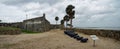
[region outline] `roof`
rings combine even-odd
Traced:
[[[41,20],[46,18],[42,16],[43,17],[38,17],[25,20],[23,21],[29,21],[39,19]]]

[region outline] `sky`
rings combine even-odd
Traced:
[[[120,27],[120,0],[0,0],[0,20],[2,20],[2,22],[21,22],[26,19],[29,19],[37,17],[41,17],[43,14],[44,13],[46,14],[46,18],[51,24],[55,24],[56,22],[54,18],[57,16],[59,17],[59,19],[58,23],[60,24],[60,22],[66,14],[65,11],[65,7],[66,9],[67,5],[71,5],[70,4],[76,7],[74,8],[76,9],[74,9],[76,13],[75,14],[75,18],[73,20],[73,26],[76,27]],[[27,13],[27,18],[26,16]]]

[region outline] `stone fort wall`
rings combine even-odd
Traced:
[[[120,30],[108,30],[96,29],[74,29],[75,31],[86,34],[91,35],[95,35],[99,36],[112,38],[120,41]]]

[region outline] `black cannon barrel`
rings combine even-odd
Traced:
[[[73,31],[69,30],[65,30],[67,31],[64,31],[64,35],[65,34],[77,40],[83,42],[81,43],[86,43],[88,40],[88,38],[85,38],[81,37]]]
[[[80,42],[84,43],[88,41],[88,38],[84,38],[80,40],[82,41]]]

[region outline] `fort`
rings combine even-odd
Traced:
[[[50,29],[50,23],[47,19],[46,21],[45,15],[44,13],[42,17],[39,17],[26,20],[23,21],[23,29],[28,30],[30,30],[34,32],[43,32],[51,30]]]
[[[43,14],[43,16],[38,17],[30,19],[24,20],[23,22],[9,23],[0,23],[0,26],[3,27],[10,27],[19,28],[23,30],[26,30],[34,32],[45,32],[51,30],[49,29],[54,29],[59,28],[59,25],[51,24],[50,23],[45,17],[45,14]],[[4,34],[3,31],[2,32],[1,30],[2,34]],[[9,31],[4,31],[7,32]],[[13,34],[12,31],[11,33]],[[5,34],[7,34],[6,32]]]

